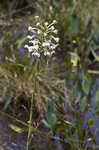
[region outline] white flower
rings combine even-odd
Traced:
[[[35,19],[38,19],[39,17],[40,16],[35,16]]]
[[[55,51],[53,51],[52,50],[51,55],[55,53]]]
[[[59,38],[58,37],[56,38],[53,39],[58,43],[59,42]]]
[[[37,26],[41,25],[40,24],[39,21],[36,25]]]
[[[47,35],[47,33],[44,33],[44,37],[48,36]]]
[[[28,46],[28,51],[31,52],[33,51],[33,46]]]
[[[50,24],[47,23],[49,22],[45,22],[43,25],[38,21],[35,28],[34,26],[33,29],[30,25],[28,28],[28,29],[31,33],[32,34],[27,36],[27,37],[29,41],[29,44],[24,46],[24,47],[28,49],[29,53],[30,51],[32,55],[39,57],[41,57],[41,52],[42,54],[42,55],[46,56],[50,56],[56,52],[54,51],[56,48],[58,44],[59,40],[59,38],[55,36],[57,34],[58,30],[55,29],[54,25],[56,22],[56,20],[55,20]],[[39,18],[39,16],[34,17],[37,18]]]
[[[34,55],[38,57],[40,57],[40,53],[36,52],[33,52],[32,55]]]
[[[39,40],[37,39],[35,39],[28,42],[31,43],[34,45],[38,44],[39,42]]]
[[[46,57],[48,55],[49,56],[52,54],[48,51],[45,51],[44,54]]]
[[[43,23],[46,25],[44,26],[48,26],[48,22]]]
[[[59,44],[53,44],[51,47],[52,51],[54,48],[55,50],[58,45]]]
[[[58,22],[55,20],[53,20],[53,23],[56,24]]]
[[[59,37],[50,36],[55,40],[55,42],[59,43],[57,42],[59,42]]]
[[[32,28],[30,25],[28,28],[28,32],[29,31],[33,33],[36,33],[37,28]]]
[[[32,52],[34,50],[38,50],[39,48],[39,46],[37,45],[31,46],[25,45],[24,47],[28,49],[29,52]]]
[[[55,29],[54,25],[53,27],[52,25],[50,29],[53,31]]]
[[[33,29],[30,25],[28,28],[28,31],[34,30]]]
[[[46,41],[49,42],[51,45],[51,40]]]
[[[32,39],[32,36],[28,35],[27,37],[28,39]]]
[[[58,33],[58,30],[53,30],[52,32],[56,34]]]
[[[43,47],[50,46],[50,44],[47,40],[47,42],[43,42],[42,45]]]
[[[38,30],[37,33],[40,34],[41,34],[41,30]]]
[[[25,45],[24,48],[29,48],[29,46],[27,45]]]
[[[28,35],[27,38],[31,40],[32,39],[36,36],[33,35],[33,36]]]
[[[38,50],[39,48],[39,46],[37,45],[35,45],[34,44],[33,49]]]

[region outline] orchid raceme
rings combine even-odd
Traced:
[[[36,23],[35,27],[33,27],[29,26],[28,29],[28,30],[31,34],[27,36],[28,42],[28,44],[24,46],[24,47],[28,49],[28,52],[32,54],[34,56],[41,57],[42,55],[45,56],[50,56],[55,53],[55,50],[58,45],[59,39],[60,38],[56,36],[58,32],[57,28],[56,30],[55,27],[56,22],[55,20],[50,24],[47,22],[46,22],[42,24],[40,21]]]
[[[38,21],[35,26],[35,27],[28,26],[28,31],[31,33],[27,36],[28,42],[29,43],[24,46],[32,56],[34,56],[38,58],[41,58],[43,56],[53,56],[51,55],[55,53],[56,46],[57,48],[59,40],[59,37],[56,36],[57,32],[58,32],[54,25],[55,25],[56,21],[54,20],[50,25],[48,22],[42,23],[40,21],[39,16],[36,16],[36,20]],[[31,133],[32,123],[32,116],[33,112],[32,111],[33,107],[33,103],[36,103],[33,101],[37,100],[35,98],[35,93],[37,92],[36,89],[37,79],[37,75],[39,71],[39,66],[40,64],[38,60],[36,59],[37,61],[34,62],[36,63],[35,68],[33,82],[34,88],[33,86],[33,90],[31,102],[30,115],[28,129],[28,135],[27,139],[26,150],[29,150],[29,145]]]

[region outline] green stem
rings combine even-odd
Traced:
[[[29,150],[30,138],[31,138],[32,124],[32,120],[33,110],[34,98],[36,90],[36,83],[37,73],[36,75],[37,71],[38,67],[37,69],[38,65],[38,62],[37,61],[36,68],[34,76],[34,85],[33,83],[34,89],[32,93],[31,105],[30,110],[30,115],[28,127],[28,134],[27,139],[26,150]]]
[[[30,139],[32,126],[32,118],[33,110],[32,112],[33,104],[34,92],[33,90],[31,102],[30,115],[28,129],[28,134],[27,141],[26,150],[30,149],[29,148]]]

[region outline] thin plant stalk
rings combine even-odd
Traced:
[[[34,95],[34,90],[32,93],[31,105],[30,112],[30,116],[29,120],[28,124],[29,122],[28,127],[28,135],[27,139],[26,150],[30,149],[29,148],[30,139],[32,128],[32,121],[33,109],[32,111],[33,107],[33,103]]]
[[[36,90],[36,74],[35,72],[34,79],[34,89],[32,93],[31,105],[30,110],[30,117],[28,123],[29,123],[28,126],[28,134],[27,139],[26,150],[30,149],[29,148],[30,140],[32,129],[32,120],[33,110],[34,98]],[[37,65],[36,67],[36,72],[37,70]]]

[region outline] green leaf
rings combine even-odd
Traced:
[[[47,116],[46,120],[43,120],[43,122],[47,128],[52,128],[53,126],[56,122],[57,121],[56,116],[53,112],[52,114],[48,115],[50,116]]]
[[[49,100],[48,99],[46,106],[47,111],[46,112],[46,121],[43,121],[43,123],[47,126],[45,127],[52,128],[53,126],[57,121],[56,116],[54,112],[54,106],[53,101]]]
[[[6,110],[11,102],[12,101],[13,93],[11,92],[9,96],[8,97],[8,98],[5,103],[4,106],[4,108],[2,109]]]
[[[81,100],[81,106],[80,104],[81,110],[81,112],[85,112],[87,105],[87,100],[85,95]]]
[[[49,115],[49,118],[47,115],[47,121],[49,125],[50,123],[51,127],[56,123],[56,120],[57,122],[56,115],[53,113]]]
[[[88,22],[84,28],[83,33],[85,33],[90,30],[90,29],[92,22],[92,16],[89,16],[88,21]]]
[[[18,44],[18,50],[24,42],[25,42],[26,38],[25,36],[24,38],[17,40],[16,44]]]
[[[54,107],[53,109],[54,105],[53,102],[50,100],[48,100],[46,104],[47,113],[50,114],[48,113],[53,113],[54,109],[53,111]]]
[[[96,93],[95,101],[95,105],[96,109],[99,109],[99,88]]]
[[[78,84],[76,83],[72,88],[72,89],[70,93],[70,97],[71,101],[75,101],[76,100],[78,88]]]
[[[95,50],[91,50],[93,55],[94,56],[96,61],[99,62],[99,56],[93,51]],[[98,46],[98,48],[99,48],[99,47]]]
[[[9,124],[8,126],[13,130],[18,133],[23,133],[24,131],[25,130],[13,124]]]
[[[51,128],[51,125],[49,124],[48,123],[46,120],[42,120],[42,121],[47,128]]]
[[[74,16],[73,14],[70,27],[70,36],[74,37],[75,36],[79,33],[80,25],[80,23],[78,18],[75,14]]]
[[[82,89],[87,96],[89,94],[90,86],[90,81],[87,76],[83,75],[82,84]]]

